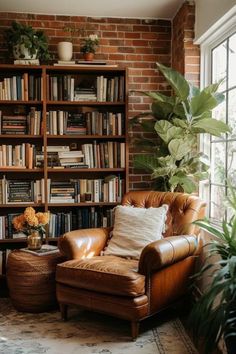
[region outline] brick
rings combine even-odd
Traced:
[[[140,33],[134,32],[126,32],[125,34],[125,38],[138,38],[136,39],[140,38],[141,38],[141,37]]]

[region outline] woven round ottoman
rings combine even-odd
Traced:
[[[39,256],[19,250],[15,250],[9,254],[7,262],[7,281],[11,300],[15,308],[20,311],[27,312],[42,312],[50,310],[57,306],[56,294],[55,287],[56,289],[55,277],[56,265],[66,260],[59,252],[51,254]]]

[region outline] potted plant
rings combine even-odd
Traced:
[[[24,59],[28,60],[37,58],[44,61],[48,61],[50,59],[50,55],[48,49],[48,45],[47,38],[43,31],[34,29],[30,26],[13,21],[11,27],[5,31],[5,38],[7,42],[8,46],[9,53],[13,55],[15,59]]]
[[[211,269],[210,276],[212,281],[202,296],[198,299],[191,312],[189,320],[189,324],[193,331],[195,338],[203,338],[205,353],[210,354],[217,346],[220,340],[224,337],[226,344],[228,354],[235,354],[236,348],[236,192],[230,185],[230,196],[226,197],[233,212],[233,215],[230,221],[223,220],[221,229],[218,228],[211,224],[209,220],[199,220],[193,223],[198,225],[204,230],[211,233],[214,237],[210,244],[209,256],[216,256],[220,260],[210,263],[207,257],[208,262],[196,276],[197,280],[202,277]]]
[[[60,61],[71,61],[73,54],[73,36],[78,35],[81,33],[81,30],[82,29],[71,26],[67,26],[63,28],[64,32],[68,34],[63,41],[59,42],[58,45],[57,50],[58,48],[58,56]]]
[[[139,124],[145,132],[156,133],[157,139],[151,138],[141,138],[136,141],[138,148],[146,153],[138,155],[135,159],[135,166],[144,168],[151,173],[151,177],[155,184],[152,188],[160,190],[181,191],[190,193],[196,190],[198,181],[206,178],[208,174],[208,164],[207,157],[198,151],[198,141],[200,133],[206,133],[220,137],[222,133],[230,132],[229,127],[221,121],[212,118],[212,110],[220,103],[224,100],[224,95],[217,92],[220,83],[210,85],[201,91],[196,87],[192,85],[178,72],[157,62],[157,66],[171,87],[174,93],[172,97],[156,92],[141,92],[152,99],[152,110],[141,114],[131,119],[131,124]],[[147,116],[153,119],[142,119]]]
[[[97,35],[96,34],[92,34],[90,35],[84,39],[83,40],[83,44],[81,48],[81,51],[84,55],[84,59],[88,61],[90,61],[94,59],[94,55],[99,44],[99,40]]]

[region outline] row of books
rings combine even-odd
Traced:
[[[14,145],[16,146],[8,145],[0,145],[0,167],[15,168],[26,168],[31,169],[34,167],[36,167],[35,162],[36,159],[33,157],[37,155],[36,154],[35,145],[32,145],[28,143],[23,143],[20,145]]]
[[[4,78],[0,79],[0,100],[11,100],[15,101],[20,100],[26,101],[33,100],[38,100],[36,101],[42,100],[42,77],[33,75],[26,73],[22,75],[18,75]]]
[[[47,181],[47,199],[49,203],[72,203],[93,202],[97,203],[102,202],[120,202],[123,194],[124,194],[124,180],[119,177],[121,176],[109,176],[104,179],[71,179],[67,181],[56,181],[49,179]],[[0,204],[45,203],[45,183],[44,179],[36,180],[9,180],[4,176],[0,181]]]
[[[0,216],[0,239],[11,239],[15,238],[26,237],[26,235],[22,233],[16,232],[16,231],[13,226],[12,222],[14,217],[20,215],[19,213],[9,213],[6,215]]]
[[[14,134],[23,134],[38,135],[41,133],[42,129],[42,112],[37,110],[36,109],[35,107],[31,107],[29,113],[24,115],[20,114],[11,115],[3,114],[1,110],[0,113],[0,134],[7,135]]]
[[[48,161],[48,165],[52,167],[60,167],[83,168],[125,168],[125,143],[119,142],[110,141],[97,143],[98,142],[94,140],[92,144],[81,144],[81,150],[70,150],[70,147],[65,145],[65,146],[60,145],[58,146],[47,146]],[[44,150],[44,146],[42,149]]]
[[[58,110],[60,111],[51,111],[47,112],[47,134],[52,135],[68,135],[72,134],[83,135],[106,135],[104,136],[113,135],[122,135],[124,131],[124,117],[123,113],[103,112],[96,111],[83,113],[72,113],[65,111]]]
[[[124,194],[124,180],[119,177],[121,176],[112,176],[114,175],[106,177],[105,179],[72,179],[68,181],[54,181],[48,180],[48,188],[49,192],[48,199],[50,203],[68,203],[93,202],[97,203],[102,202],[120,202],[123,194]]]
[[[97,79],[97,101],[100,102],[107,102],[105,101],[112,102],[119,102],[117,101],[123,102],[125,93],[124,90],[124,77],[122,76],[117,76],[113,78],[109,78],[102,76],[98,76]]]
[[[48,231],[49,233],[49,237],[58,237],[62,235],[67,232],[74,230],[87,228],[102,227],[109,227],[113,226],[114,220],[114,213],[113,209],[106,209],[99,207],[82,207],[72,212],[72,211],[65,213],[61,212],[55,213],[50,213],[49,227]],[[14,217],[21,214],[17,213],[9,213],[8,215],[4,215],[0,216],[0,239],[12,239],[22,237],[26,237],[26,235],[22,233],[17,232],[14,229],[12,222]]]
[[[4,175],[0,182],[0,204],[21,204],[26,203],[30,204],[37,203],[45,203],[45,188],[44,179],[36,180],[18,180],[20,179],[8,180]]]
[[[50,213],[49,233],[49,237],[58,237],[69,231],[87,228],[108,227],[112,227],[114,222],[114,209],[106,209],[98,207],[82,207],[72,212],[66,213]]]
[[[110,102],[123,102],[125,93],[124,82],[124,77],[122,76],[109,77],[99,76],[92,78],[92,76],[90,82],[79,82],[77,77],[75,77],[72,75],[47,75],[47,99],[54,101],[87,101]]]

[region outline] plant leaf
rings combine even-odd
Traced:
[[[192,147],[186,139],[172,139],[168,145],[168,147],[169,151],[173,158],[177,160],[177,161],[182,159],[184,156],[190,152]]]
[[[181,74],[173,69],[165,66],[157,62],[157,66],[175,92],[177,96],[181,98],[182,100],[186,100],[189,95],[189,84]]]
[[[211,118],[207,118],[205,119],[199,120],[193,123],[193,127],[198,128],[199,128],[205,132],[206,133],[212,134],[212,135],[220,137],[222,133],[225,133],[230,132],[230,127],[229,129],[228,125],[221,121]]]

